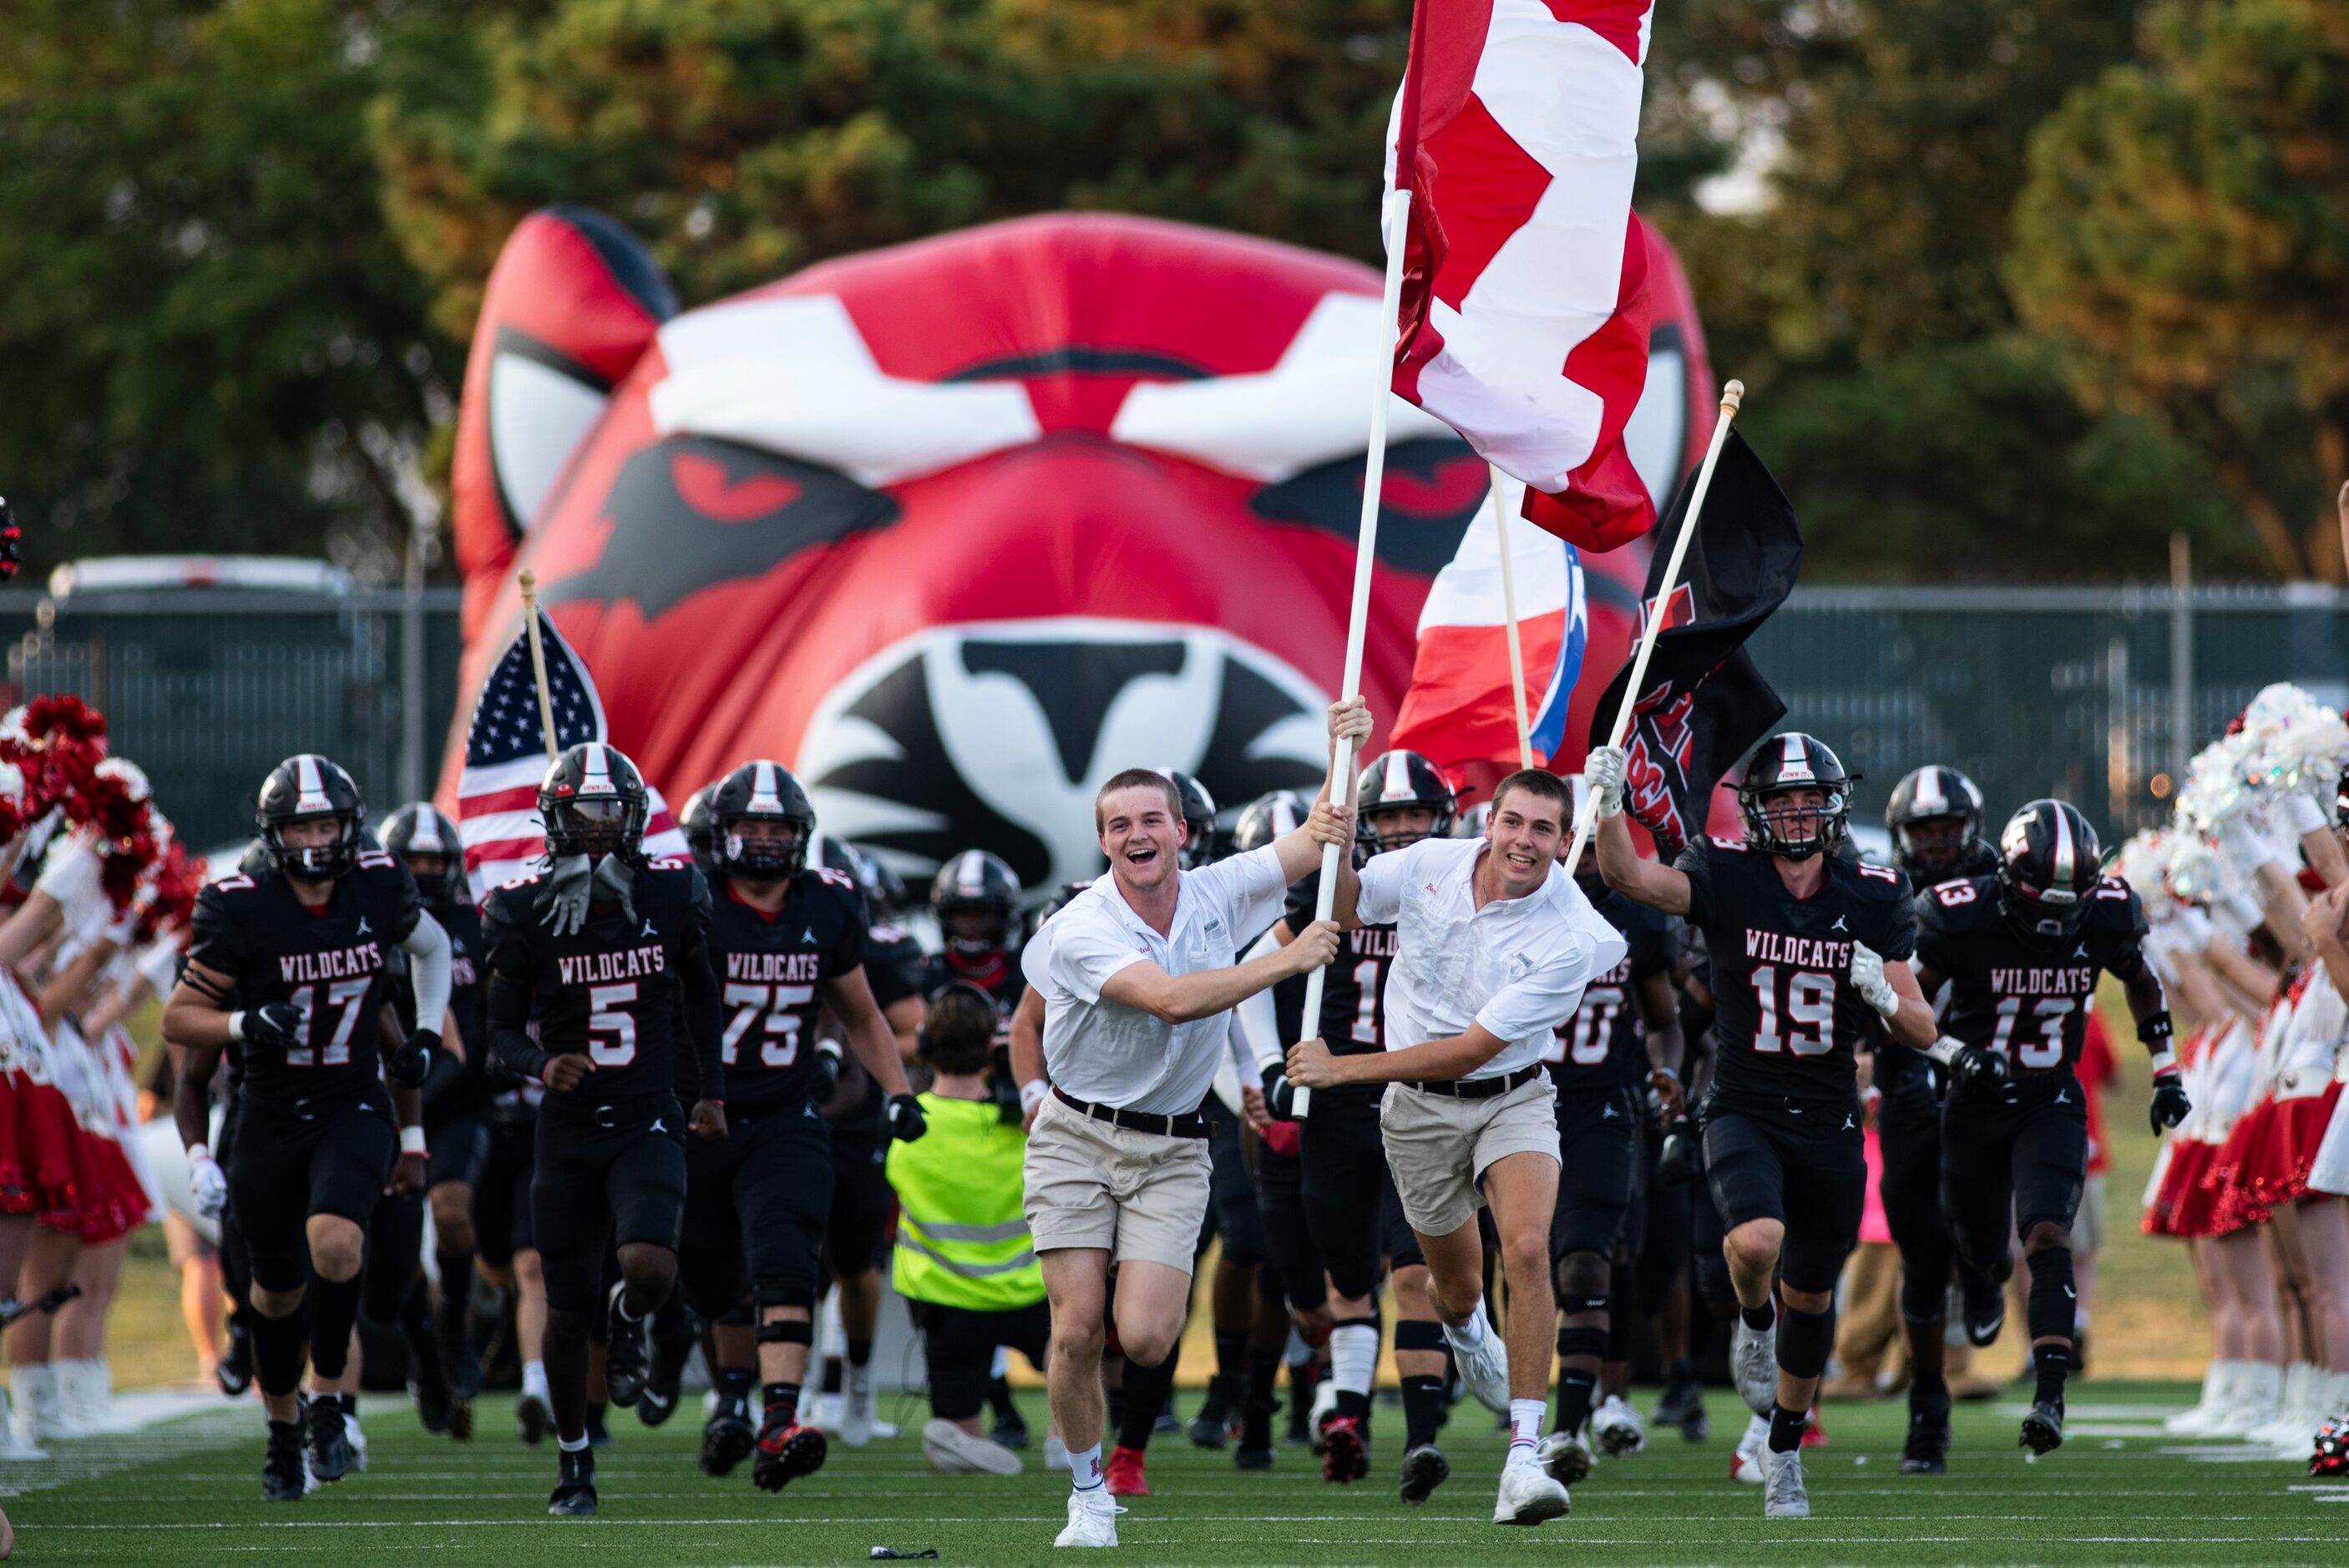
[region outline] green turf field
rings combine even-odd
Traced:
[[[1463,1407],[1445,1433],[1454,1477],[1425,1508],[1405,1509],[1388,1484],[1329,1487],[1303,1449],[1283,1449],[1272,1473],[1239,1474],[1226,1456],[1164,1439],[1151,1452],[1154,1496],[1135,1500],[1119,1524],[1126,1558],[1154,1563],[1340,1563],[1529,1560],[1612,1563],[2069,1562],[2137,1564],[2338,1562],[2349,1535],[2349,1485],[2312,1483],[2291,1465],[2229,1460],[2238,1445],[2196,1446],[2158,1435],[2158,1414],[2191,1399],[2183,1387],[2097,1382],[2075,1401],[2073,1439],[2056,1456],[2028,1465],[2014,1448],[2014,1413],[2003,1404],[1960,1407],[1951,1475],[1904,1479],[1896,1469],[1902,1408],[1894,1403],[1830,1409],[1830,1444],[1809,1450],[1812,1520],[1765,1524],[1758,1489],[1725,1480],[1730,1445],[1744,1422],[1730,1396],[1715,1395],[1716,1439],[1697,1447],[1668,1435],[1641,1455],[1606,1463],[1575,1492],[1573,1515],[1532,1532],[1488,1523],[1502,1442],[1480,1410]],[[616,1446],[599,1454],[600,1519],[554,1522],[543,1514],[554,1455],[514,1443],[504,1400],[484,1401],[482,1436],[466,1447],[426,1438],[395,1400],[366,1406],[372,1467],[291,1507],[260,1502],[258,1413],[250,1407],[192,1417],[132,1437],[66,1443],[50,1464],[0,1466],[22,1562],[191,1565],[291,1561],[339,1567],[429,1561],[436,1553],[510,1568],[560,1563],[734,1564],[864,1562],[873,1545],[937,1550],[946,1563],[1016,1563],[1045,1560],[1062,1518],[1066,1479],[1036,1467],[1014,1480],[935,1475],[910,1438],[834,1453],[830,1468],[772,1499],[754,1490],[745,1470],[720,1483],[696,1473],[697,1424],[688,1414],[656,1432],[622,1415]],[[1387,1443],[1374,1454],[1374,1474],[1387,1476],[1397,1457]],[[1399,1410],[1381,1409],[1382,1432],[1400,1428]]]

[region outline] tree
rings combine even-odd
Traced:
[[[2162,5],[2149,24],[2143,61],[2113,68],[2072,94],[2031,141],[2030,180],[2018,202],[2010,276],[2025,320],[2068,348],[2082,394],[2101,405],[2143,411],[2200,451],[2251,521],[2275,572],[2341,577],[2343,565],[2333,501],[2349,472],[2349,12],[2334,0],[2207,0]]]
[[[462,366],[457,343],[425,327],[423,286],[386,232],[360,118],[390,25],[370,5],[318,0],[113,0],[106,5],[18,0],[0,55],[0,349],[11,369],[0,396],[0,469],[26,524],[26,556],[34,573],[66,556],[111,551],[230,547],[332,552],[362,569],[381,565],[410,523],[407,458],[447,402]]]

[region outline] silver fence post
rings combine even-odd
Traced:
[[[2169,542],[2171,590],[2170,614],[2170,757],[2173,790],[2182,788],[2194,752],[2193,627],[2192,624],[2190,545],[2182,531],[2173,531]]]

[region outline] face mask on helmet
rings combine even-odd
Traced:
[[[1946,880],[1965,860],[1971,838],[1967,819],[1953,815],[1918,819],[1897,827],[1892,833],[1896,857],[1901,868],[1919,884]]]
[[[1840,841],[1848,800],[1840,790],[1824,789],[1813,783],[1772,789],[1746,799],[1743,805],[1750,841],[1766,853],[1793,860],[1804,860],[1832,851]]]
[[[266,837],[273,861],[283,873],[304,880],[321,881],[337,878],[350,864],[358,834],[356,817],[338,813],[294,819],[272,826]]]
[[[569,852],[585,854],[592,858],[627,853],[634,850],[631,830],[633,811],[629,802],[616,798],[566,800],[554,808],[555,822],[550,824],[551,841],[559,837]]]
[[[1362,812],[1357,836],[1365,849],[1373,854],[1404,848],[1434,835],[1441,814],[1433,806],[1405,804]]]
[[[728,821],[715,849],[720,871],[752,881],[783,880],[797,876],[804,867],[807,844],[802,824],[791,819],[763,816],[736,818]]]

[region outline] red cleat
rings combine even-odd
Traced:
[[[1113,1447],[1104,1470],[1104,1485],[1112,1496],[1147,1496],[1150,1491],[1145,1475],[1145,1454],[1143,1450],[1120,1445]]]
[[[1363,1479],[1369,1469],[1369,1444],[1361,1417],[1343,1416],[1330,1418],[1322,1427],[1324,1475],[1327,1480],[1342,1484]]]
[[[1807,1449],[1826,1446],[1830,1440],[1825,1431],[1820,1408],[1815,1405],[1809,1414],[1809,1418],[1800,1441],[1800,1447]]]
[[[758,1439],[753,1465],[753,1480],[762,1490],[778,1493],[792,1480],[813,1473],[822,1468],[827,1456],[827,1439],[818,1429],[781,1419],[780,1409],[775,1419],[767,1421]]]

